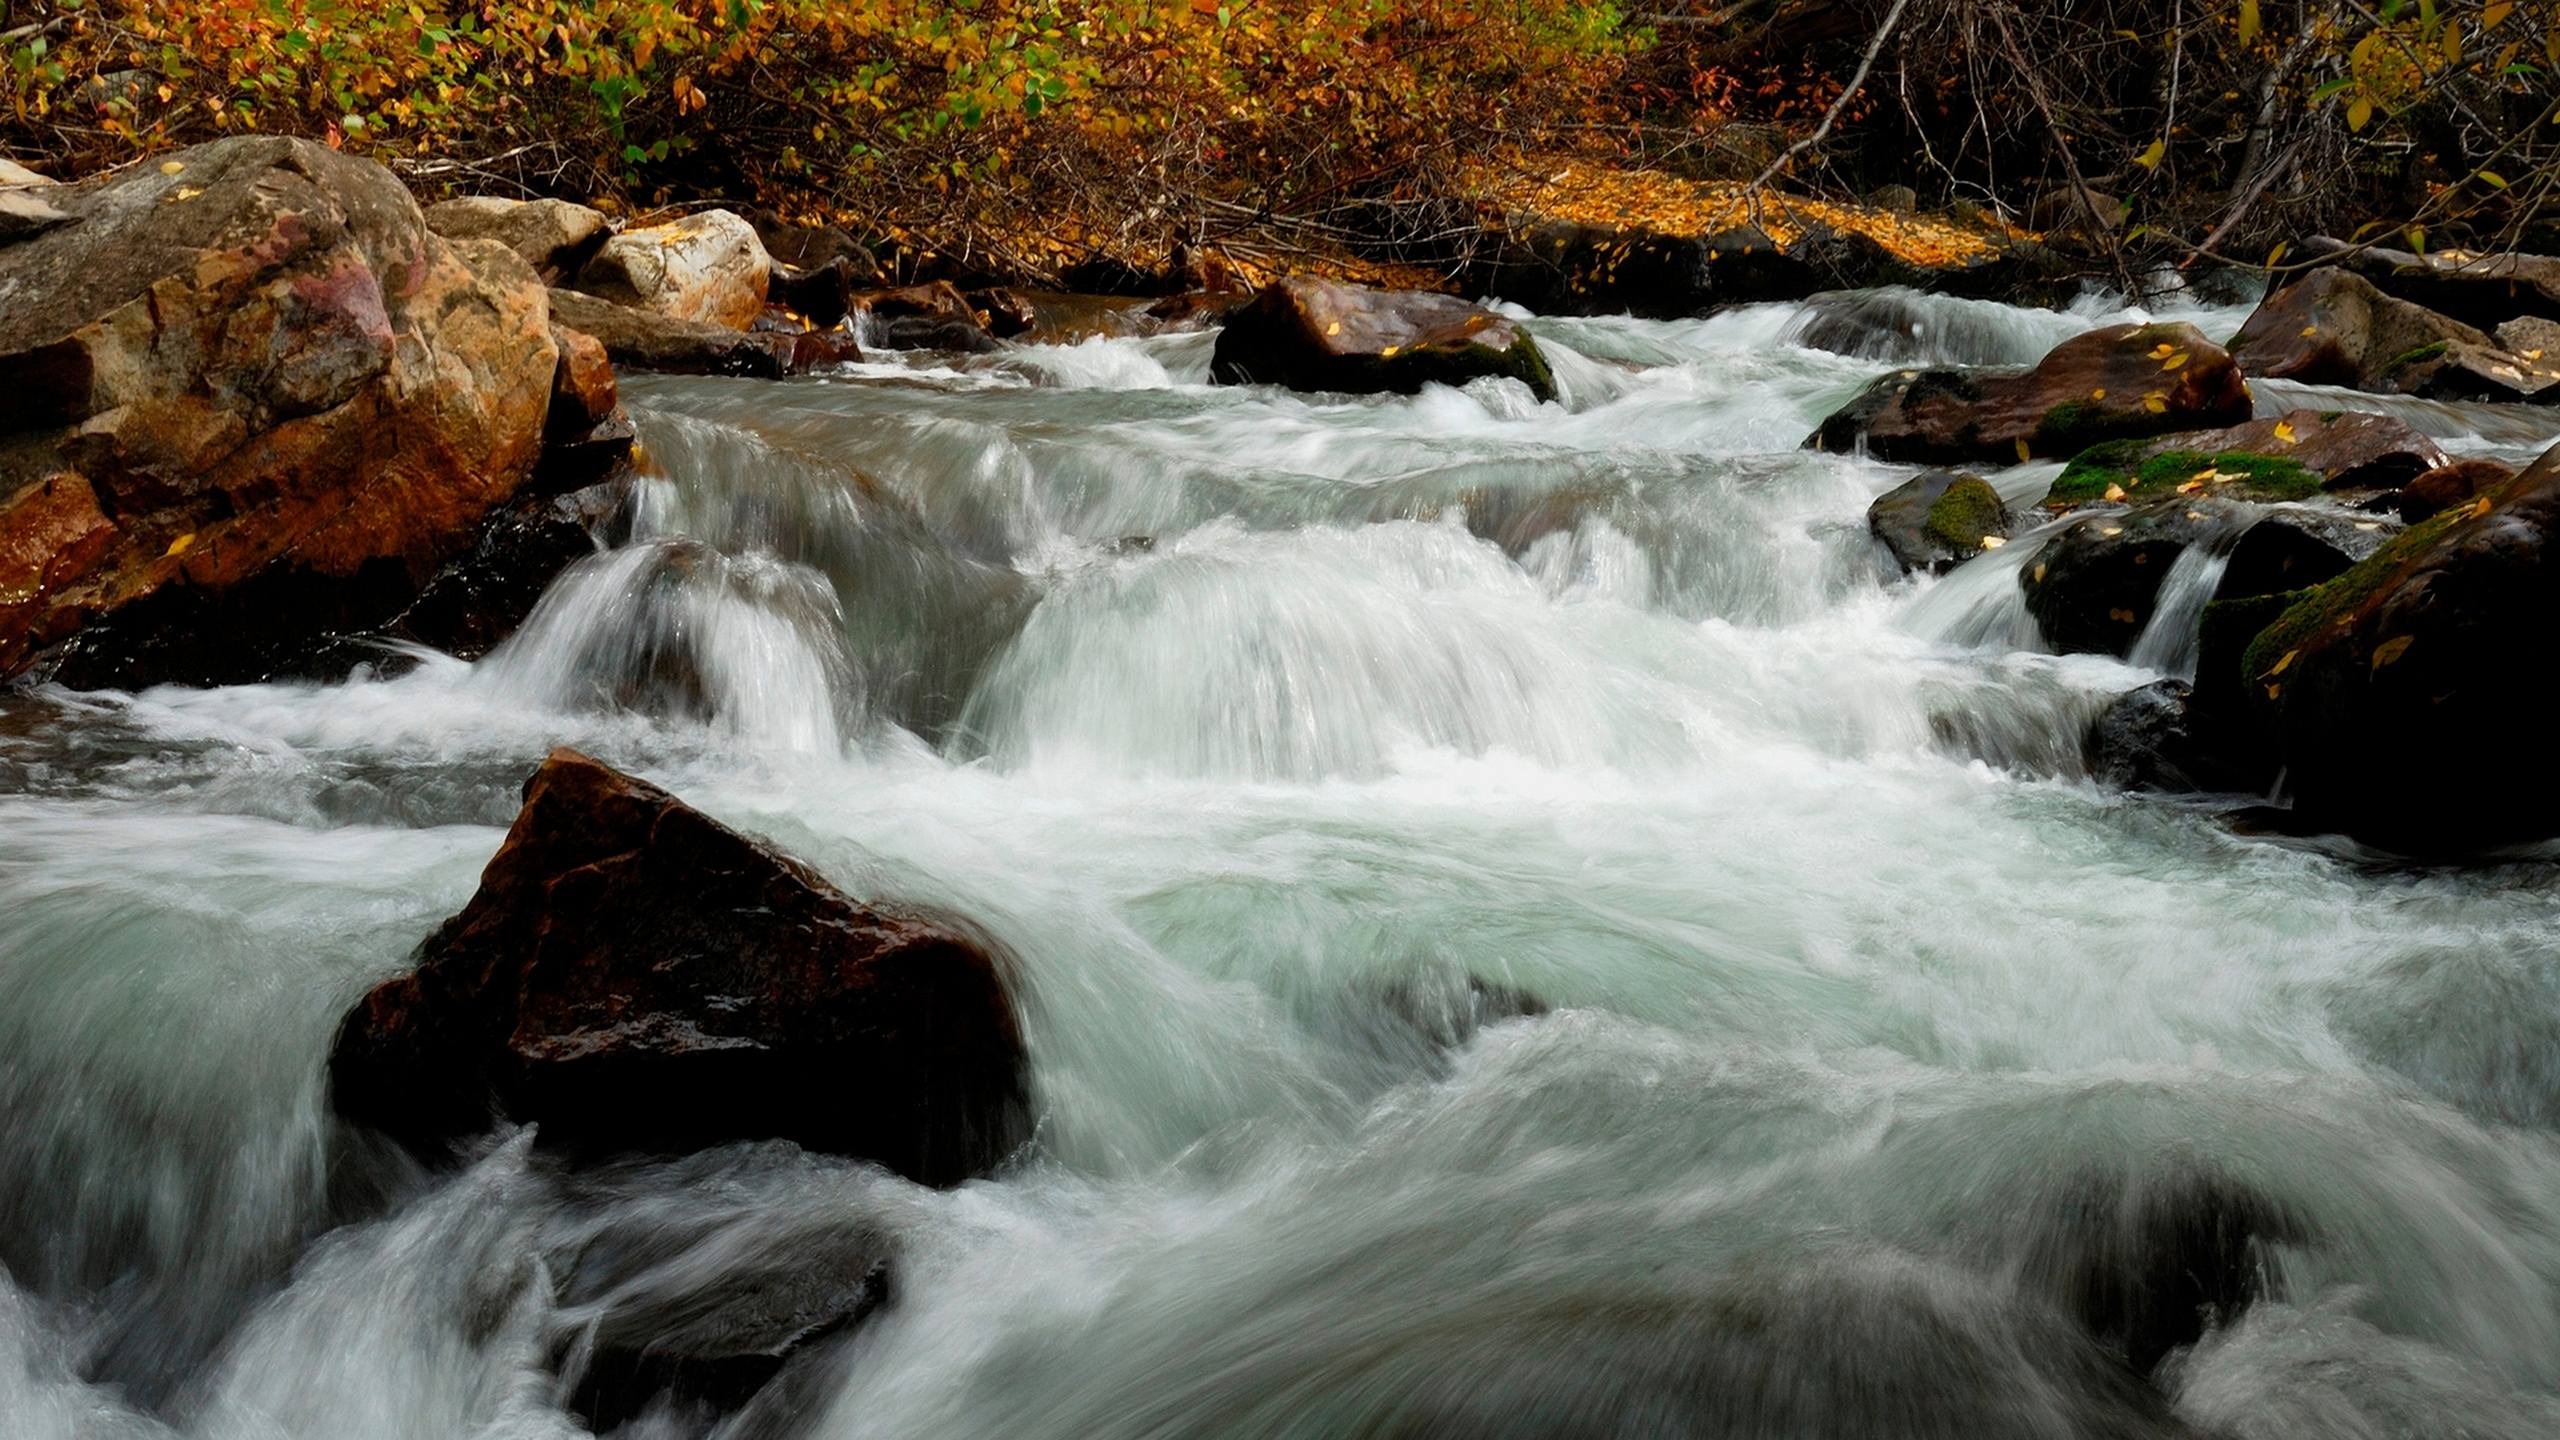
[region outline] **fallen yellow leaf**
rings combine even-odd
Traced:
[[[2018,460],[2022,463],[2029,461],[2033,456],[2027,440],[2022,437],[2014,441],[2015,450]]]
[[[2174,371],[2183,367],[2188,363],[2190,357],[2187,352],[2181,351],[2173,354],[2162,361],[2162,369],[2166,371]]]
[[[182,554],[190,548],[196,538],[194,532],[188,532],[177,537],[170,543],[163,555],[168,556],[176,556]]]
[[[2273,430],[2273,435],[2275,439],[2285,444],[2290,445],[2297,443],[2297,434],[2289,422],[2278,421]]]
[[[2167,407],[2165,396],[2162,392],[2147,392],[2143,399],[2144,408],[2151,413],[2164,413]]]
[[[2109,501],[2121,501],[2126,498],[2127,492],[2120,484],[2110,483],[2106,489],[2103,498]]]
[[[1981,538],[1980,545],[1985,550],[2001,548],[2006,542],[2005,538],[1997,535],[1986,535]]]
[[[2095,388],[2089,393],[2092,401],[2101,401],[2106,398],[2107,392],[2103,387]]]
[[[2386,641],[2374,650],[2369,668],[2378,669],[2394,662],[2407,652],[2413,643],[2414,637],[2403,634]]]
[[[2298,654],[2298,650],[2289,650],[2271,667],[2267,673],[2270,677],[2283,673],[2289,666]]]

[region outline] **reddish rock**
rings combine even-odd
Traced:
[[[1851,404],[1827,418],[1808,444],[1832,452],[1864,448],[1881,459],[1926,463],[1984,460],[2014,463],[2032,457],[2071,456],[2096,443],[2246,421],[2252,403],[2233,358],[2189,324],[2109,326],[2066,340],[2025,373],[1947,369],[1898,371],[1883,377]]]
[[[619,409],[617,380],[604,346],[591,336],[555,323],[551,332],[559,356],[554,374],[546,430],[554,442],[580,440]]]
[[[406,190],[382,168],[304,141],[247,137],[195,147],[157,163],[45,193],[76,221],[0,250],[0,427],[14,436],[0,464],[1,549],[49,555],[0,612],[0,676],[25,670],[47,646],[80,635],[91,678],[118,683],[263,674],[190,637],[256,634],[289,651],[294,640],[387,617],[527,479],[539,457],[556,357],[541,286],[521,260],[499,246],[455,247],[430,232]],[[187,662],[173,673],[138,657],[144,640]],[[62,521],[81,496],[112,531]]]
[[[562,324],[597,339],[613,364],[629,368],[674,373],[742,375],[769,378],[784,374],[792,351],[787,337],[681,320],[575,291],[555,289],[549,292],[551,312]]]
[[[414,973],[379,985],[345,1019],[330,1062],[334,1101],[341,1112],[433,1157],[502,1116],[538,1125],[542,1143],[584,1153],[685,1151],[742,1139],[783,1138],[817,1151],[869,1158],[929,1184],[950,1185],[995,1165],[1022,1137],[1022,1045],[996,963],[980,945],[924,920],[856,903],[811,870],[702,815],[663,791],[570,750],[557,750],[527,783],[523,808],[470,903],[423,944]]]

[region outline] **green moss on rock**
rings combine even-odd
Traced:
[[[2440,358],[2448,351],[2449,341],[2439,340],[2409,349],[2392,358],[2384,368],[2384,374],[2391,374],[2410,367]]]
[[[2170,493],[2208,470],[2220,475],[2204,487],[2216,495],[2264,501],[2300,500],[2323,492],[2324,480],[2320,473],[2287,458],[2242,452],[2205,453],[2178,449],[2143,458],[2143,444],[2133,441],[2118,441],[2089,448],[2073,459],[2049,489],[2043,501],[2048,506],[2064,506],[2102,500],[2110,486],[2120,486],[2127,495]]]
[[[1997,491],[1983,479],[1968,475],[1955,480],[1930,507],[1923,527],[1929,538],[1963,553],[1979,550],[1985,537],[2007,534],[2007,511]]]
[[[2457,507],[2403,531],[2370,556],[2328,582],[2300,594],[2300,598],[2257,634],[2241,659],[2244,682],[2261,682],[2287,653],[2298,649],[2325,626],[2344,620],[2387,583],[2406,561],[2432,544],[2454,524],[2472,514],[2470,507]]]

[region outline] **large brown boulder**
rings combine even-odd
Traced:
[[[812,1150],[869,1158],[926,1183],[948,1185],[985,1171],[1022,1139],[1023,1048],[997,965],[982,946],[927,921],[856,903],[809,869],[702,815],[663,791],[570,750],[556,750],[526,785],[524,806],[469,904],[422,945],[414,973],[381,984],[345,1018],[330,1063],[336,1108],[432,1156],[502,1116],[538,1125],[541,1142],[582,1153],[679,1152],[741,1139],[784,1138]]]
[[[2364,277],[2343,268],[2322,268],[2266,297],[2233,338],[2232,353],[2249,375],[2372,390],[2408,389],[2406,372],[2457,347],[2495,349],[2488,334],[2460,321],[2388,294]]]
[[[2417,526],[2287,609],[2251,641],[2241,665],[2256,728],[2278,756],[2297,810],[2304,818],[2395,850],[2422,854],[2466,851],[2560,834],[2560,762],[2528,732],[2550,703],[2549,648],[2560,614],[2560,446],[2502,486]]]
[[[613,236],[577,272],[574,289],[677,321],[744,330],[766,304],[772,263],[754,229],[734,212],[716,209],[699,212],[665,224],[632,229]]]
[[[1836,452],[1863,446],[1880,459],[1925,463],[1985,460],[2013,463],[2031,458],[2073,455],[2099,442],[2239,423],[2251,414],[2250,395],[2232,358],[2190,324],[2159,323],[2105,327],[2065,340],[2028,371],[1904,370],[1883,376],[1847,406],[1827,418],[1807,444]]]
[[[227,646],[187,638],[257,635],[288,651],[297,638],[375,622],[394,611],[528,479],[540,455],[557,356],[541,284],[519,258],[495,245],[457,248],[431,233],[406,190],[382,168],[305,141],[253,136],[210,143],[106,177],[44,192],[72,221],[0,249],[0,676],[79,636],[91,676],[120,683],[265,673],[269,658],[235,665]],[[139,656],[144,639],[177,669]]]
[[[2354,272],[2390,295],[2484,331],[2493,331],[2514,318],[2531,315],[2560,321],[2560,256],[2442,250],[2421,255],[2405,250],[2357,245],[2316,235],[2303,243],[2298,253],[2313,262]]]
[[[1533,338],[1502,316],[1455,297],[1424,292],[1376,290],[1296,276],[1270,285],[1229,316],[1212,353],[1212,380],[1224,384],[1275,384],[1304,391],[1416,394],[1427,383],[1458,385],[1479,377],[1500,376],[1521,380],[1541,399],[1555,398],[1553,377]]]

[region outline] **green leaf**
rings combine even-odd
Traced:
[[[2497,189],[2503,190],[2508,188],[2508,183],[2505,178],[2495,172],[2482,170],[2477,173],[2477,178]]]
[[[2313,91],[2309,97],[2309,102],[2315,104],[2351,88],[2355,83],[2352,77],[2342,77],[2324,84]]]

